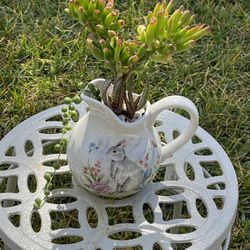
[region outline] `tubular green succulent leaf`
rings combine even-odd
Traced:
[[[182,43],[182,44],[190,40],[198,40],[204,36],[209,34],[210,32],[210,27],[205,27],[205,29],[203,25],[198,25],[194,27],[193,28],[188,30],[185,35],[181,40],[180,38],[180,43]]]
[[[113,30],[109,30],[108,33],[109,37],[111,37],[112,38],[117,36],[116,32]]]
[[[174,36],[173,40],[174,42],[178,42],[178,40],[182,40],[183,38],[186,34],[189,28],[189,26],[185,26],[185,27],[177,32]]]
[[[123,19],[121,19],[117,21],[117,25],[120,30],[123,26],[124,28],[125,22]]]
[[[152,56],[151,55],[150,59],[155,62],[157,63],[166,64],[167,64],[172,61],[172,57],[170,55],[156,54]]]
[[[105,6],[105,0],[98,0],[97,3],[97,4],[96,8],[102,12]]]
[[[120,60],[120,55],[123,43],[121,39],[118,39],[117,45],[116,45],[114,53],[114,59],[117,64]]]
[[[86,45],[94,57],[99,60],[104,60],[104,56],[101,50],[93,44],[93,40],[89,38],[86,41]]]
[[[166,31],[167,38],[171,36],[172,31],[173,27],[173,19],[170,18],[168,21],[167,32]]]
[[[84,14],[84,10],[82,6],[80,6],[77,12],[77,14],[79,21],[83,24],[84,24],[86,19],[85,18]]]
[[[146,30],[146,26],[144,25],[140,25],[137,27],[137,31],[138,35],[139,35]]]
[[[135,41],[129,41],[127,44],[129,48],[131,53],[132,53],[137,49],[138,45],[139,44]]]
[[[145,55],[146,51],[146,44],[142,44],[139,49],[137,53],[137,54],[139,57],[143,57]]]
[[[185,10],[183,13],[181,19],[180,17],[180,21],[182,25],[186,25],[186,22],[190,19],[191,15],[189,10]]]
[[[145,38],[146,44],[148,45],[149,49],[149,51],[152,47],[154,40],[155,36],[156,26],[157,19],[154,17],[152,17],[149,24],[148,25],[146,29]]]
[[[158,49],[159,48],[161,47],[161,44],[159,40],[155,40],[154,43],[154,48]]]
[[[145,41],[145,33],[147,32],[143,31],[138,37],[138,39],[139,41],[144,43]]]
[[[68,7],[69,5],[69,10],[70,16],[71,14],[74,18],[78,18],[78,16],[76,12],[75,13],[74,2],[72,1],[70,1]]]
[[[112,7],[108,6],[106,6],[103,11],[102,14],[102,19],[105,20],[106,16],[110,13],[112,12]]]
[[[93,16],[95,8],[96,8],[96,1],[94,0],[90,0],[87,11],[88,14],[91,18]]]
[[[77,13],[79,6],[78,2],[75,1],[74,0],[72,5],[76,13]]]
[[[102,26],[104,25],[98,24],[97,23],[96,28],[99,33],[104,33],[105,32],[105,28]]]
[[[167,6],[167,4],[165,0],[162,0],[161,10],[165,10]]]
[[[182,11],[179,9],[178,9],[172,14],[171,19],[172,17],[172,31],[175,32],[178,26],[178,23],[182,15]]]
[[[162,3],[158,2],[155,7],[153,13],[154,17],[158,12],[159,11],[161,10],[161,4]]]
[[[210,32],[210,27],[206,27],[202,29],[190,36],[190,39],[194,40],[198,40],[204,36],[209,34]]]
[[[108,45],[107,44],[105,39],[101,39],[99,40],[99,44],[100,44],[102,48],[104,48]]]
[[[129,67],[127,66],[123,66],[122,71],[123,74],[127,74],[129,71]]]
[[[116,30],[117,28],[115,24],[115,23],[112,22],[109,26],[111,29]]]
[[[163,37],[163,33],[162,35],[163,30],[167,23],[166,24],[166,19],[164,15],[164,13],[165,12],[161,11],[159,12],[158,13],[157,17],[156,32],[155,30],[157,37],[158,35],[158,38],[162,39]]]
[[[99,11],[101,10],[95,9],[94,12],[94,19],[98,19],[98,17],[99,17],[101,12]]]
[[[140,59],[141,58],[137,55],[134,55],[129,58],[129,62],[133,63],[137,63]]]
[[[151,11],[149,11],[146,19],[147,20],[147,24],[149,24],[150,21],[153,16],[153,12]]]
[[[190,40],[184,43],[185,44],[179,45],[177,47],[177,51],[179,52],[188,50],[193,48],[195,44],[195,41],[194,40]]]
[[[116,36],[112,36],[110,40],[110,45],[114,50],[117,44],[118,40],[118,38]]]
[[[106,27],[109,27],[111,23],[115,22],[115,21],[118,17],[118,12],[116,11],[112,11],[114,12],[110,13],[105,17],[104,24]]]
[[[186,37],[189,37],[193,35],[197,32],[201,30],[203,27],[202,25],[197,25],[192,28],[187,30],[189,31],[186,32]]]
[[[83,0],[79,1],[80,3],[83,7],[86,12],[88,9],[88,5],[89,7],[90,0]]]
[[[186,21],[185,25],[190,25],[195,19],[195,15],[193,15]]]
[[[165,11],[165,15],[169,15],[169,13],[170,13],[172,9],[174,4],[174,0],[171,0],[168,4]]]
[[[105,61],[106,60],[110,60],[111,58],[111,50],[107,48],[104,48],[103,51]]]
[[[125,64],[127,64],[127,62],[131,55],[129,49],[129,48],[126,47],[121,53],[121,61]]]

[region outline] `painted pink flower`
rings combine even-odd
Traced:
[[[98,159],[94,165],[95,168],[101,168],[100,161]]]
[[[108,193],[110,192],[110,188],[107,184],[96,181],[95,181],[90,184],[90,188],[97,192],[104,193]]]

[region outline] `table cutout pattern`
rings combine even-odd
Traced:
[[[60,164],[61,168],[57,171],[54,182],[55,188],[45,205],[38,212],[32,209],[35,198],[41,197],[45,183],[43,176],[45,172],[53,172],[52,163],[58,159],[58,154],[53,150],[54,146],[61,138],[62,123],[61,106],[58,106],[30,118],[18,126],[0,142],[0,218],[8,218],[5,227],[42,249],[81,249],[101,250],[143,249],[147,250],[156,249],[222,249],[227,249],[228,243],[228,236],[234,217],[232,211],[237,205],[237,181],[229,159],[217,142],[203,130],[199,128],[195,136],[185,145],[162,164],[160,171],[155,177],[154,182],[149,184],[142,190],[135,195],[122,200],[105,200],[95,196],[82,189],[76,181],[72,179],[68,166],[65,152],[61,156]],[[170,142],[181,134],[187,124],[187,119],[169,111],[160,114],[156,127],[161,137],[163,145]],[[77,106],[78,111],[81,116],[85,114],[86,104]],[[215,224],[217,234],[212,232]],[[123,208],[129,212],[127,218]],[[57,182],[62,186],[55,186]]]

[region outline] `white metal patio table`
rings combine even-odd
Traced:
[[[43,197],[43,189],[45,182],[43,177],[45,172],[52,172],[51,163],[58,158],[58,154],[49,150],[61,137],[62,120],[61,105],[37,114],[26,120],[16,127],[0,141],[0,237],[5,243],[5,248],[15,250],[23,249],[32,250],[48,249],[75,250],[101,250],[142,249],[146,250],[157,249],[171,250],[169,249],[210,250],[228,249],[231,229],[236,215],[238,196],[238,188],[236,176],[232,165],[228,157],[222,148],[211,135],[199,127],[194,137],[171,157],[167,161],[163,162],[158,176],[142,190],[135,195],[122,200],[105,200],[92,195],[85,191],[73,180],[72,185],[67,188],[53,190],[49,201],[38,211],[33,209],[34,199]],[[170,111],[160,113],[157,129],[166,144],[184,130],[187,124],[187,119]],[[56,228],[52,226],[56,218],[69,211],[75,211],[76,225],[69,225],[65,228]],[[129,222],[124,220],[114,224],[110,218],[109,210],[121,212],[122,208],[131,210],[132,218]],[[63,165],[57,172],[57,177],[71,175],[66,161],[66,154],[62,154]],[[87,212],[91,210],[96,215],[98,222],[94,225],[90,223]],[[35,215],[41,223],[39,230],[35,229],[31,222]],[[83,103],[77,106],[80,115],[84,115],[87,105]],[[127,235],[129,239],[123,240],[116,239],[119,234]]]

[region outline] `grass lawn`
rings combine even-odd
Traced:
[[[230,249],[250,249],[250,118],[250,0],[177,0],[176,5],[182,4],[198,15],[197,21],[210,25],[212,29],[212,36],[204,39],[190,52],[184,53],[175,57],[174,63],[166,66],[156,65],[150,65],[143,79],[151,82],[151,90],[150,101],[154,102],[166,96],[176,94],[185,96],[192,100],[198,107],[200,115],[200,125],[210,133],[223,147],[232,161],[238,176],[240,199],[236,221],[233,228]],[[85,46],[86,35],[83,27],[65,14],[66,0],[26,0],[18,1],[0,0],[0,139],[20,122],[41,111],[62,103],[65,96],[73,96],[76,92],[76,87],[79,81],[86,83],[95,78],[100,77],[109,78],[109,72],[89,54]],[[142,20],[142,16],[158,1],[154,0],[116,0],[118,7],[123,13],[127,23],[134,27]],[[132,31],[127,29],[127,34]],[[2,245],[0,240],[0,250]]]

